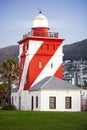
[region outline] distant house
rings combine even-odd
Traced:
[[[81,96],[81,107],[82,111],[87,111],[87,89],[82,89]]]

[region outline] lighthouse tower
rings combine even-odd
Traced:
[[[51,32],[49,31],[50,29],[48,25],[48,19],[43,15],[41,11],[40,11],[38,15],[33,19],[33,25],[30,32],[26,33],[20,41],[18,42],[19,46],[19,62],[20,70],[19,83],[19,87],[15,86],[13,87],[11,95],[12,103],[14,105],[20,110],[25,110],[44,111],[80,111],[81,105],[80,104],[81,98],[80,100],[81,91],[78,87],[74,86],[74,87],[66,82],[62,80],[62,60],[63,56],[62,49],[62,43],[64,39],[59,38],[58,33],[56,32]],[[68,105],[66,104],[68,98]],[[69,89],[68,93],[67,94],[67,90]]]
[[[33,27],[32,27],[30,32],[29,32],[24,35],[23,34],[23,39],[18,42],[19,44],[19,59],[20,69],[19,88],[19,92],[20,90],[22,91],[29,90],[30,86],[31,87],[44,78],[48,76],[55,76],[58,78],[62,79],[62,59],[63,55],[62,50],[62,43],[64,39],[62,39],[58,37],[58,33],[48,31],[51,29],[48,26],[48,19],[43,15],[41,11],[39,11],[39,13],[33,20]]]

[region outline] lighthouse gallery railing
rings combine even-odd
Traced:
[[[34,36],[45,37],[58,38],[58,33],[56,32],[57,33],[53,32],[46,32],[34,31],[35,32],[32,31],[30,32],[29,32],[23,35],[23,38],[26,38],[30,36]]]

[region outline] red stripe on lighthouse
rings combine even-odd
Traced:
[[[51,43],[49,42],[48,44],[48,40],[46,41],[44,41],[44,43],[42,45],[35,54],[31,60],[28,67],[28,73],[27,71],[26,81],[27,81],[24,87],[24,90],[26,90],[30,88],[30,87],[36,79],[40,74],[45,67],[46,65],[54,54],[59,47],[60,47],[61,43],[62,42],[57,42],[51,41]],[[39,63],[41,63],[41,67],[40,68]]]
[[[37,41],[34,41],[30,40],[29,42],[29,46],[27,51],[23,53],[26,55],[24,55],[25,57],[25,61],[23,62],[24,64],[23,63],[23,68],[21,76],[20,85],[20,90],[23,90],[25,85],[27,81],[26,80],[27,73],[29,65],[30,62],[32,58],[37,51],[39,47],[40,47],[43,42],[44,41],[38,41],[38,44],[36,48],[35,44],[36,46]],[[33,50],[33,48],[35,45],[35,49]],[[34,51],[32,54],[32,50]],[[20,57],[22,58],[24,57]],[[32,44],[32,42],[33,42],[33,43]],[[32,47],[32,45],[33,45],[33,46]],[[21,60],[22,60],[23,59],[21,59]],[[21,66],[21,68],[22,68],[22,67]]]
[[[26,55],[25,56],[22,52],[22,55],[19,57],[21,57],[20,64],[20,69],[19,82],[19,86],[22,79],[23,69],[25,63]]]
[[[55,76],[61,79],[63,78],[62,71],[62,66],[63,68],[62,63],[54,75]]]

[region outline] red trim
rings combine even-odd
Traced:
[[[43,41],[47,40],[50,41],[52,40],[56,42],[60,41],[58,42],[63,42],[65,40],[63,39],[51,37],[50,38],[48,37],[39,37],[35,36],[37,37],[33,36],[31,37],[26,37],[26,38],[19,41],[18,40],[18,44],[24,44],[30,40],[34,40]]]
[[[22,77],[23,69],[25,62],[26,56],[22,56],[20,62],[20,69],[19,82],[19,86],[21,81],[22,79],[21,80]]]
[[[25,62],[26,57],[26,53],[28,49],[29,45],[28,46],[28,42],[29,41],[25,40],[25,44],[23,44],[23,49],[22,47],[23,51],[22,54],[20,56],[20,64],[19,62],[20,69],[19,82],[19,86],[20,84],[20,83],[22,79],[21,80],[22,76],[23,70]]]

